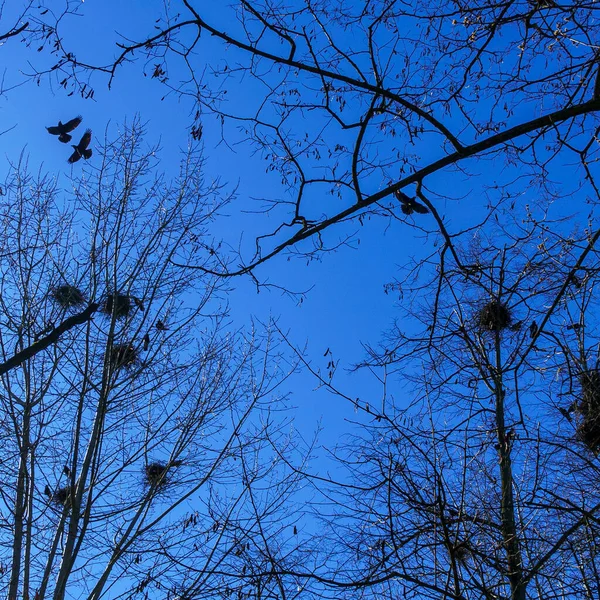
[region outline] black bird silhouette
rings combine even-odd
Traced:
[[[569,410],[562,407],[558,407],[559,412],[571,423],[572,422],[572,418],[570,414]]]
[[[72,131],[82,122],[82,116],[78,116],[74,118],[63,124],[60,120],[57,126],[46,127],[47,131],[52,135],[59,135],[59,141],[63,143],[68,143],[73,137],[68,133]]]
[[[66,464],[63,469],[63,473],[68,477],[70,477],[71,473],[70,469]]]
[[[78,145],[71,145],[74,149],[73,154],[69,157],[68,162],[72,164],[80,160],[82,157],[87,160],[92,156],[92,150],[87,148],[91,142],[92,133],[90,128],[84,134],[81,139]]]
[[[538,331],[538,326],[535,320],[531,324],[529,329],[531,338],[535,337]]]
[[[53,495],[51,490],[49,486],[47,484],[44,489],[44,494],[50,498],[52,498]]]
[[[165,325],[162,320],[158,320],[155,325],[157,330],[161,331],[165,331],[169,329],[165,326]]]
[[[417,202],[415,198],[411,198],[399,190],[396,190],[395,193],[396,198],[401,202],[401,209],[404,214],[409,215],[413,214],[415,212],[419,214],[429,214],[429,209],[421,203]]]
[[[150,336],[147,332],[143,339],[144,344],[143,348],[145,352],[146,351],[149,349],[150,340]]]
[[[134,296],[132,298],[134,301],[138,309],[143,313],[145,310],[144,305],[141,299],[138,298]]]

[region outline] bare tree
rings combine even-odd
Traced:
[[[385,598],[408,597],[450,599],[596,598],[599,587],[598,553],[600,497],[598,489],[600,438],[600,363],[598,331],[598,226],[568,232],[569,224],[540,218],[545,210],[539,207],[525,219],[515,218],[507,205],[504,226],[478,230],[461,243],[448,234],[438,253],[426,262],[407,268],[388,291],[401,293],[399,308],[403,316],[361,366],[378,374],[382,384],[381,402],[341,394],[332,380],[311,366],[323,385],[355,405],[359,430],[337,449],[337,457],[346,468],[346,476],[328,481],[313,478],[328,490],[320,509],[325,546],[331,553],[321,569],[306,575],[308,581],[318,581],[323,594]]]
[[[217,115],[225,142],[246,142],[249,151],[263,153],[267,167],[281,174],[282,193],[264,200],[272,219],[258,238],[255,255],[242,256],[242,266],[216,269],[219,274],[247,273],[266,260],[309,239],[313,244],[298,247],[304,255],[318,253],[347,239],[368,214],[436,229],[435,224],[401,200],[415,197],[415,185],[427,192],[434,206],[442,212],[472,193],[477,200],[488,193],[520,196],[533,180],[547,196],[557,195],[557,183],[570,183],[569,193],[582,185],[582,199],[596,190],[597,113],[600,108],[597,7],[594,2],[489,1],[440,0],[435,2],[383,0],[354,3],[295,0],[288,2],[241,0],[215,11],[194,0],[180,0],[168,4],[168,11],[143,40],[131,41],[125,30],[113,62],[102,66],[78,52],[56,27],[56,61],[50,72],[73,91],[88,90],[94,74],[105,73],[111,82],[125,63],[139,59],[145,74],[163,82],[170,90],[189,98],[195,118],[190,130],[197,138]],[[493,170],[493,182],[479,176],[484,159]],[[568,182],[559,173],[565,164],[572,165]],[[325,232],[340,224],[338,237]],[[462,182],[468,177],[471,184],[466,191]]]
[[[72,180],[72,190],[62,193],[53,177],[32,177],[24,158],[11,169],[1,210],[4,234],[0,256],[0,342],[4,360],[20,359],[3,369],[0,399],[0,433],[3,451],[0,466],[0,585],[6,598],[83,598],[191,595],[201,587],[203,597],[221,597],[226,585],[234,592],[283,586],[282,581],[259,579],[250,571],[254,561],[283,552],[293,555],[296,544],[290,526],[298,516],[290,499],[299,479],[281,462],[298,456],[284,418],[274,422],[268,413],[283,408],[280,385],[295,368],[282,354],[269,325],[236,332],[228,327],[221,289],[213,276],[199,277],[173,263],[190,259],[209,238],[208,227],[223,202],[218,184],[206,185],[202,178],[202,160],[194,149],[184,156],[179,175],[172,181],[159,174],[156,148],[147,147],[137,122],[103,147],[99,161]]]

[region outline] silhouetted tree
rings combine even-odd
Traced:
[[[298,545],[285,531],[293,504],[289,499],[298,478],[284,466],[296,450],[283,421],[271,424],[266,414],[280,403],[279,385],[295,367],[282,359],[269,325],[238,333],[228,329],[218,281],[174,265],[195,255],[204,241],[215,211],[222,205],[218,184],[206,185],[202,178],[202,160],[195,150],[184,156],[179,176],[170,181],[157,172],[156,148],[146,148],[138,123],[103,148],[93,167],[72,179],[72,190],[63,198],[53,177],[32,177],[24,159],[10,170],[0,208],[3,234],[0,256],[0,348],[4,365],[0,377],[0,509],[0,593],[11,600],[76,597],[134,596],[149,593],[167,596],[185,588],[202,587],[205,597],[222,597],[223,585],[237,593],[254,588],[254,576],[242,574],[265,555],[287,553]],[[277,585],[273,578],[260,581],[265,591]]]
[[[138,60],[167,86],[195,105],[197,115],[190,129],[197,137],[212,115],[219,117],[223,139],[263,155],[267,170],[280,173],[282,190],[268,203],[269,216],[254,256],[242,256],[242,267],[216,269],[221,274],[247,273],[263,262],[309,238],[315,247],[301,246],[303,254],[311,255],[339,245],[338,237],[329,231],[336,225],[343,241],[368,214],[402,222],[408,219],[428,231],[437,230],[434,220],[409,214],[433,209],[441,214],[455,205],[474,207],[462,211],[462,216],[485,209],[487,198],[511,197],[517,212],[525,209],[518,199],[534,185],[538,194],[548,198],[581,190],[579,203],[597,188],[596,174],[598,113],[600,106],[597,5],[593,2],[472,1],[448,0],[402,2],[381,0],[358,3],[293,0],[287,3],[242,0],[214,9],[192,0],[173,1],[144,38],[120,43],[114,61],[102,66],[94,63],[93,56],[83,61],[57,27],[57,61],[49,72],[71,89],[85,93],[92,74],[105,73],[111,83],[126,62]],[[419,189],[426,193],[431,204],[417,203]],[[412,208],[401,198],[416,198]],[[568,181],[560,172],[569,164]]]

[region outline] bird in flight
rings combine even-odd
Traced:
[[[74,118],[63,124],[60,120],[57,126],[46,127],[47,131],[52,135],[57,135],[60,142],[64,143],[68,143],[73,137],[68,133],[72,131],[82,122],[82,116],[78,116]]]
[[[92,133],[90,128],[84,134],[81,139],[78,145],[71,145],[74,149],[73,154],[69,157],[68,162],[72,164],[80,160],[80,158],[89,159],[92,155],[92,150],[87,148],[91,141]]]
[[[414,213],[423,214],[429,214],[429,209],[421,203],[417,202],[415,198],[411,198],[398,189],[394,192],[396,197],[401,203],[401,209],[404,214],[409,215]]]

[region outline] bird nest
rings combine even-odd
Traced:
[[[591,449],[595,453],[600,452],[600,372],[597,370],[591,370],[583,372],[579,376],[579,381],[581,388],[581,397],[577,407],[577,411],[580,416],[579,423],[577,429],[577,437]]]
[[[74,307],[83,304],[86,300],[84,295],[77,287],[70,285],[62,285],[52,289],[51,293],[52,297],[56,303],[65,308]]]
[[[114,315],[116,319],[125,319],[130,315],[133,308],[132,298],[128,295],[115,292],[107,295],[102,307],[102,312],[108,315]]]
[[[484,305],[477,314],[477,321],[479,326],[482,330],[499,332],[509,326],[510,326],[512,319],[510,311],[506,304],[496,300],[493,300]]]
[[[469,546],[466,541],[461,541],[454,545],[452,550],[452,554],[457,561],[464,563],[472,556],[472,552]]]
[[[163,486],[167,484],[167,478],[168,466],[162,462],[150,462],[145,467],[145,480],[148,485],[153,486]]]
[[[114,369],[125,368],[131,368],[138,364],[139,360],[138,352],[135,346],[130,341],[129,343],[117,344],[113,345],[110,356],[111,363]]]
[[[55,504],[65,506],[70,506],[71,502],[71,488],[68,486],[59,489],[54,493],[52,499]]]

